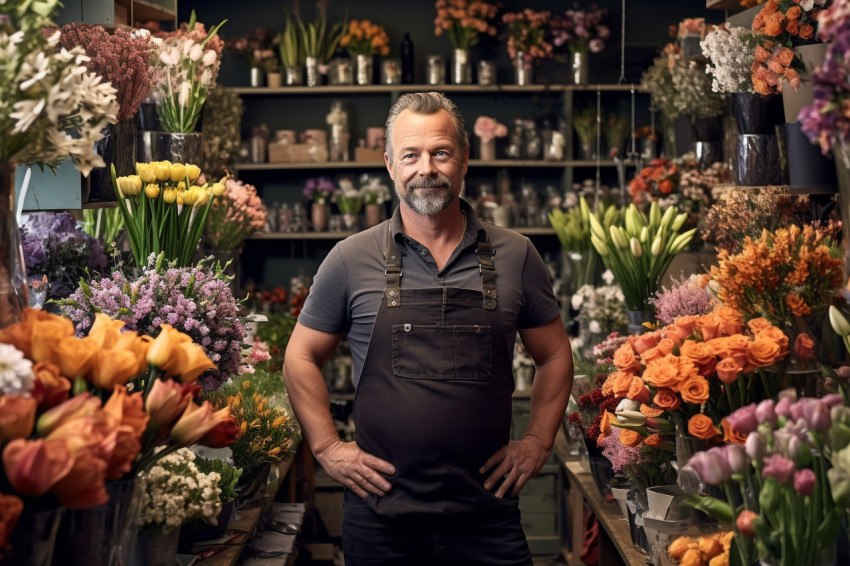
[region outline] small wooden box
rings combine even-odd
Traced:
[[[374,149],[358,147],[355,152],[355,161],[360,162],[384,162],[384,151],[379,149]]]

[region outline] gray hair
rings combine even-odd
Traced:
[[[456,104],[441,93],[435,92],[428,92],[424,93],[404,93],[391,108],[387,117],[385,139],[386,152],[391,164],[393,160],[392,141],[392,133],[395,122],[400,114],[407,109],[419,114],[434,114],[441,110],[446,111],[454,122],[457,133],[457,139],[461,152],[465,151],[468,146],[468,137],[463,116]]]

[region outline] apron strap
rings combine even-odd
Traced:
[[[494,261],[495,251],[489,241],[486,237],[479,239],[478,246],[476,250],[476,254],[478,259],[480,272],[483,298],[483,308],[486,310],[496,310],[498,303],[498,296],[496,288],[496,273]]]
[[[400,282],[402,275],[401,253],[392,236],[391,229],[388,228],[388,234],[387,247],[385,253],[386,264],[385,273],[386,281],[385,294],[387,307],[393,308],[401,306],[400,295]]]

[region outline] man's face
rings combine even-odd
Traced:
[[[455,125],[447,112],[441,110],[434,114],[420,114],[405,109],[398,117],[393,127],[391,143],[393,154],[392,165],[386,155],[387,168],[393,180],[397,196],[414,211],[424,215],[433,215],[447,208],[460,194],[468,162],[468,150],[460,151]]]

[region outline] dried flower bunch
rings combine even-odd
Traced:
[[[501,5],[497,2],[489,2],[482,0],[436,0],[435,5],[437,15],[434,21],[435,28],[434,32],[437,37],[446,33],[455,49],[467,50],[477,43],[481,34],[495,36],[497,32],[496,28],[490,23],[495,17]]]
[[[610,37],[610,29],[601,23],[607,13],[607,9],[600,9],[596,4],[592,4],[586,9],[580,9],[578,3],[574,3],[573,8],[566,10],[565,15],[555,14],[550,21],[550,27],[552,35],[552,44],[556,47],[566,46],[570,52],[586,52],[599,53],[604,49],[606,40]]]
[[[116,95],[119,106],[117,117],[118,121],[128,120],[134,116],[142,103],[151,93],[156,80],[155,72],[150,62],[155,51],[155,47],[148,32],[119,26],[112,34],[99,25],[72,23],[61,27],[60,45],[68,49],[81,45],[89,59],[85,64],[88,69],[108,80],[117,91]]]
[[[752,76],[752,68],[755,57],[756,48],[760,41],[761,36],[746,28],[722,25],[713,28],[700,43],[703,55],[711,61],[705,69],[712,77],[712,91],[719,93],[749,93],[754,91]]]
[[[233,165],[238,161],[241,144],[241,130],[242,118],[245,108],[240,96],[229,89],[214,89],[209,93],[204,108],[204,119],[203,144],[204,158],[203,171],[213,179],[219,179],[228,175],[228,169],[233,169]]]
[[[746,318],[763,317],[777,324],[799,317],[823,317],[833,298],[844,283],[842,254],[828,234],[826,229],[806,225],[802,228],[794,225],[771,232],[764,230],[759,239],[747,238],[740,252],[734,255],[722,249],[718,256],[718,264],[710,269],[718,290],[718,298],[725,304],[742,312]]]
[[[229,283],[229,277],[207,259],[191,267],[179,268],[170,262],[163,262],[161,257],[152,256],[149,262],[142,267],[138,277],[131,277],[116,267],[109,277],[92,279],[60,303],[63,314],[72,320],[78,333],[85,334],[91,326],[97,313],[105,313],[125,323],[125,329],[156,336],[163,324],[168,324],[190,336],[193,341],[200,344],[217,369],[204,372],[199,379],[206,391],[213,390],[239,372],[242,341],[246,335],[244,325],[239,315],[239,305],[233,296]]]
[[[537,11],[527,8],[521,12],[503,14],[502,21],[507,27],[508,40],[507,45],[507,51],[514,65],[517,65],[517,52],[523,52],[526,56],[528,61],[524,61],[525,68],[530,68],[533,63],[545,58],[553,58],[553,47],[548,38],[548,26],[552,13],[548,11]]]
[[[0,20],[0,54],[5,78],[0,85],[0,120],[4,125],[4,134],[0,143],[0,164],[42,164],[53,167],[69,157],[86,177],[93,167],[103,167],[103,159],[94,152],[94,143],[101,138],[104,127],[116,122],[118,110],[114,88],[99,76],[91,73],[83,66],[87,58],[81,47],[69,50],[59,45],[60,32],[56,31],[49,38],[43,35],[42,28],[53,26],[52,18],[59,6],[58,0],[47,0],[36,4],[29,2],[4,3],[3,16]]]
[[[361,55],[388,55],[390,51],[389,44],[389,39],[384,27],[373,23],[368,20],[356,20],[352,19],[349,23],[347,31],[340,40],[339,45],[347,49],[352,56]]]
[[[245,239],[252,234],[262,230],[266,221],[267,211],[254,186],[234,179],[227,179],[223,193],[212,204],[206,225],[204,238],[208,248],[216,250],[231,250],[240,249]]]
[[[835,2],[831,7],[819,13],[817,17],[819,23],[817,37],[828,43],[826,55],[823,65],[815,70],[811,78],[814,86],[814,102],[802,110],[799,118],[802,123],[802,128],[813,142],[817,142],[824,153],[830,151],[836,139],[847,145],[850,140],[850,5],[846,2]],[[836,158],[847,157],[836,155]]]

